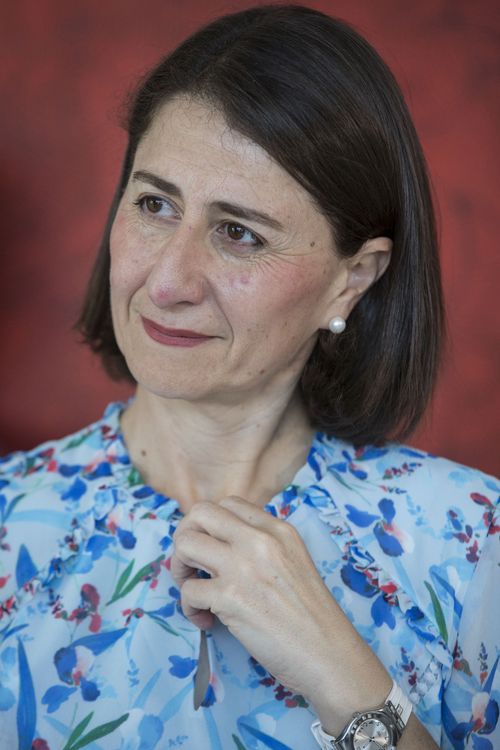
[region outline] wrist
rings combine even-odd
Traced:
[[[311,724],[311,730],[319,746],[324,750],[360,750],[367,747],[366,743],[388,750],[395,748],[404,731],[412,710],[412,704],[395,682],[392,682],[392,686],[384,701],[370,707],[355,712],[340,730],[331,730],[320,718]]]
[[[375,675],[370,671],[371,679],[367,679],[367,673],[359,677],[354,685],[347,677],[343,681],[333,680],[330,672],[330,681],[326,680],[314,696],[309,696],[310,703],[325,732],[336,737],[351,719],[354,713],[372,707],[377,707],[383,705],[393,685],[393,681],[383,667]]]

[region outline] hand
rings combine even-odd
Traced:
[[[390,691],[391,679],[382,664],[350,623],[321,579],[302,539],[294,527],[240,498],[229,496],[218,503],[198,502],[181,521],[174,535],[174,553],[171,560],[171,571],[181,590],[181,605],[186,616],[201,629],[210,629],[216,615],[253,657],[281,683],[310,701],[325,731],[336,736],[356,710],[382,704]],[[413,714],[398,746],[403,750],[439,749]],[[199,568],[211,574],[211,579],[197,578]]]
[[[336,630],[340,612],[343,627],[352,628],[323,582],[297,530],[290,524],[273,516],[241,498],[229,497],[217,502],[198,502],[181,521],[174,535],[174,553],[171,560],[171,572],[181,591],[181,606],[186,617],[201,629],[211,629],[215,615],[243,645],[250,654],[280,682],[297,693],[310,697],[322,682],[323,673],[332,661],[332,635]],[[197,578],[198,568],[210,573],[211,579]]]

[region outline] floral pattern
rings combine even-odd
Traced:
[[[146,486],[130,461],[119,425],[123,404],[111,404],[101,420],[69,437],[47,443],[31,451],[12,454],[0,462],[0,736],[4,746],[29,750],[148,750],[180,747],[219,750],[312,750],[317,747],[309,726],[316,717],[306,697],[292,693],[251,656],[218,620],[207,634],[211,680],[200,709],[194,711],[193,692],[201,634],[182,614],[179,591],[170,573],[172,536],[182,516],[178,502]],[[345,613],[413,703],[417,715],[443,750],[493,750],[500,747],[500,706],[498,559],[500,547],[499,484],[494,478],[403,445],[357,448],[317,433],[305,464],[288,487],[264,506],[266,511],[296,527],[325,583]],[[307,625],[304,621],[304,649],[307,645]]]

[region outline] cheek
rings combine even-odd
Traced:
[[[138,244],[134,240],[134,235],[127,217],[119,210],[112,227],[110,237],[110,256],[111,260],[110,273],[110,283],[112,295],[118,292],[132,289],[141,283],[143,273],[140,262],[140,256],[137,250]]]
[[[314,315],[318,301],[324,291],[325,283],[322,269],[318,269],[312,274],[310,268],[306,269],[302,265],[293,263],[283,263],[280,268],[276,267],[274,269],[262,267],[233,273],[226,278],[225,297],[233,312],[232,319],[235,325],[249,333],[253,332],[271,334],[274,328],[281,331],[285,328],[296,329],[299,337],[303,331],[309,334],[315,330]]]

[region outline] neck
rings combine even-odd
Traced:
[[[287,395],[281,393],[273,398],[260,396],[233,406],[195,403],[179,399],[166,399],[152,394],[139,386],[135,399],[122,416],[122,428],[132,462],[139,470],[145,482],[159,492],[178,500],[182,511],[187,512],[194,503],[203,500],[219,500],[228,495],[237,495],[261,507],[289,483],[305,461],[315,430],[310,426],[301,398],[296,390]]]

